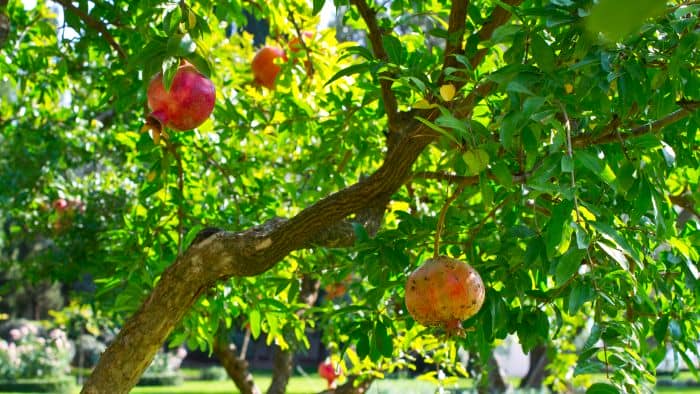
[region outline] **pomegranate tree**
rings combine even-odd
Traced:
[[[213,83],[192,65],[192,64],[184,62],[178,67],[169,90],[165,89],[162,73],[155,74],[148,87],[148,106],[152,111],[148,118],[148,125],[159,134],[164,126],[176,131],[183,131],[190,130],[202,124],[213,111],[216,93]]]
[[[423,325],[441,327],[449,333],[459,332],[462,321],[474,316],[479,310],[484,302],[485,290],[483,282],[477,271],[467,263],[444,256],[440,256],[428,260],[421,266],[409,275],[405,289],[405,300],[408,311],[415,320]]]

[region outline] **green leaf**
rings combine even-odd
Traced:
[[[619,394],[619,390],[614,386],[610,384],[606,383],[596,383],[587,388],[586,394]]]
[[[621,268],[625,270],[629,270],[629,264],[626,259],[624,254],[619,248],[608,246],[605,242],[599,241],[595,243],[601,249],[609,256],[619,264]]]
[[[492,166],[492,172],[499,184],[507,187],[512,186],[513,182],[513,178],[511,173],[507,165],[504,161],[499,161]]]
[[[467,175],[476,175],[480,173],[486,169],[488,165],[489,161],[489,156],[487,152],[483,149],[477,148],[478,149],[469,150],[463,154],[463,159],[467,165],[468,171]]]
[[[180,63],[179,59],[173,57],[169,57],[163,61],[162,66],[163,84],[166,91],[169,91],[173,79],[176,73]]]
[[[385,357],[391,357],[393,352],[393,345],[392,338],[388,334],[387,327],[379,320],[375,326],[373,337],[373,341],[372,345],[376,348],[381,355]]]
[[[547,72],[551,72],[555,70],[556,57],[554,51],[544,40],[539,34],[533,34],[531,37],[531,44],[532,54],[537,63],[543,71]]]
[[[171,11],[167,13],[164,19],[164,26],[165,30],[168,34],[172,34],[176,32],[182,18],[182,11],[180,6],[174,6]]]
[[[261,332],[261,312],[257,309],[252,309],[249,314],[249,322],[252,335],[254,339],[258,338]]]
[[[382,42],[384,47],[386,51],[390,62],[394,64],[402,64],[403,60],[402,51],[403,51],[401,43],[398,38],[392,35],[386,34],[382,36]]]
[[[312,11],[313,15],[317,15],[322,9],[325,4],[325,0],[313,0],[313,7]]]
[[[653,328],[654,336],[658,343],[661,344],[665,342],[666,333],[667,333],[669,325],[669,316],[665,315],[658,319],[655,323]]]
[[[569,156],[567,155],[563,155],[565,156],[562,156],[561,164],[561,168],[562,172],[564,172],[571,173],[574,169],[574,164],[573,159]]]
[[[326,86],[330,84],[340,78],[351,75],[368,71],[370,67],[370,63],[362,63],[360,64],[355,64],[343,69],[339,71],[330,78],[325,84]]]
[[[572,201],[568,200],[563,200],[559,205],[555,206],[552,212],[551,218],[547,225],[546,234],[547,255],[551,258],[561,253],[561,249],[571,241],[565,238],[565,228],[570,228],[569,224],[571,220],[571,213],[573,210],[574,205]]]
[[[448,138],[456,144],[459,145],[460,143],[452,133],[447,130],[428,120],[419,116],[416,116],[415,119],[424,124],[433,130]]]
[[[671,338],[675,340],[680,340],[683,336],[682,329],[680,324],[677,320],[673,319],[674,320],[671,320],[668,327]]]
[[[369,338],[370,337],[365,334],[360,336],[357,342],[356,349],[359,358],[363,359],[369,355],[370,351],[370,345]]]
[[[589,301],[594,295],[594,290],[591,284],[586,282],[575,281],[571,288],[571,292],[569,295],[568,302],[567,306],[569,315],[574,315],[578,312],[585,302]]]
[[[620,41],[626,36],[638,30],[647,19],[660,15],[665,11],[665,2],[658,0],[601,0],[598,4],[594,5],[586,22],[587,27],[591,32],[604,34],[610,41]]]
[[[556,266],[555,279],[557,286],[559,286],[565,283],[578,272],[579,267],[581,266],[581,262],[587,251],[574,248],[570,248],[565,254],[561,256]]]

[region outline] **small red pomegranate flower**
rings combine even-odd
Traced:
[[[162,133],[164,127],[177,131],[184,131],[194,129],[203,123],[213,111],[216,95],[213,83],[203,75],[191,64],[184,61],[177,70],[169,90],[164,88],[162,72],[157,74],[150,81],[147,94],[149,107],[152,111],[148,117],[146,128],[150,128],[157,134]]]
[[[483,304],[485,296],[485,290],[483,282],[477,271],[467,263],[444,256],[440,256],[429,260],[409,275],[405,289],[405,300],[408,311],[416,321],[426,326],[436,326],[445,329],[448,334],[458,334],[461,329],[461,322],[475,315]]]

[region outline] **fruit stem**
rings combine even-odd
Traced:
[[[455,191],[453,195],[447,198],[444,205],[441,209],[437,225],[434,243],[434,253],[433,258],[437,258],[439,255],[440,238],[444,225],[446,214],[448,209],[451,204],[463,191],[466,185],[462,183]]]

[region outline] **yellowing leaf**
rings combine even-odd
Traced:
[[[413,108],[418,109],[428,109],[437,107],[437,105],[435,104],[433,104],[424,99],[421,100],[413,104]]]
[[[189,29],[193,29],[195,26],[197,21],[196,19],[196,15],[193,11],[189,10],[188,11],[188,27]]]
[[[596,217],[595,214],[585,207],[586,206],[579,205],[578,209],[578,213],[579,217],[577,218],[579,222],[582,219],[588,221],[596,221]]]
[[[444,101],[451,101],[454,97],[456,93],[456,89],[454,85],[450,84],[445,84],[440,87],[440,92],[441,96]]]

